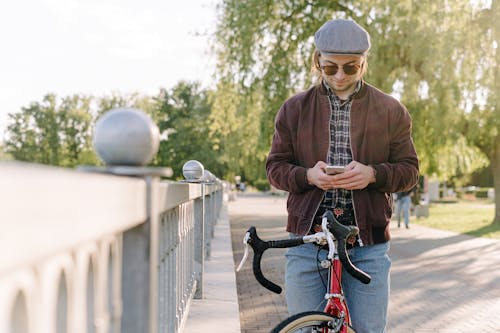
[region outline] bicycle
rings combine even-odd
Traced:
[[[254,252],[253,263],[253,272],[257,280],[262,286],[271,291],[280,294],[283,289],[263,276],[261,269],[261,261],[264,251],[270,248],[287,248],[297,246],[306,243],[315,243],[321,246],[328,245],[328,259],[321,262],[322,267],[329,268],[328,281],[328,288],[324,298],[328,301],[323,311],[309,311],[296,314],[279,323],[270,333],[281,333],[304,332],[303,329],[310,329],[306,332],[337,333],[356,333],[352,327],[348,309],[340,282],[343,268],[354,277],[363,283],[368,284],[371,280],[370,276],[352,264],[347,253],[347,240],[359,234],[359,229],[355,226],[345,226],[338,222],[331,211],[326,211],[322,217],[321,232],[301,237],[279,240],[264,241],[259,238],[255,227],[250,227],[246,233],[244,239],[245,250],[244,255],[236,271],[240,271],[247,259],[249,251],[247,246],[251,245]]]

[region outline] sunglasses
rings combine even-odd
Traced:
[[[343,72],[347,75],[353,75],[357,73],[361,67],[361,65],[359,64],[346,64],[342,66],[341,65]],[[324,71],[325,75],[334,75],[338,72],[339,68],[340,67],[336,64],[332,64],[334,65],[328,65],[319,67]]]

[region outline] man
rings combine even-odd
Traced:
[[[410,216],[411,204],[411,199],[416,188],[413,188],[408,191],[402,192],[398,192],[396,195],[396,203],[397,208],[396,209],[397,213],[398,229],[401,225],[401,216],[403,216],[406,229],[409,229]]]
[[[389,292],[389,278],[390,260],[387,254],[389,247],[389,224],[392,212],[392,193],[407,190],[414,186],[418,179],[418,160],[411,136],[411,119],[405,107],[395,99],[363,81],[367,66],[367,56],[370,46],[370,37],[364,29],[352,20],[336,19],[327,22],[316,32],[314,41],[316,48],[313,58],[313,70],[317,73],[318,81],[313,87],[288,99],[280,109],[276,117],[274,136],[266,164],[268,179],[273,186],[289,192],[287,207],[288,211],[287,231],[295,235],[303,235],[314,232],[323,212],[327,209],[332,210],[339,221],[345,224],[356,224],[360,230],[360,236],[353,244],[349,254],[354,264],[372,276],[372,282],[366,286],[347,274],[343,274],[342,283],[350,311],[354,329],[359,333],[385,333]],[[287,304],[290,314],[323,308],[324,303],[325,285],[327,270],[318,268],[317,260],[326,257],[326,250],[320,250],[312,243],[288,249],[285,282]],[[328,165],[345,165],[345,172],[335,175],[327,175],[324,168]]]

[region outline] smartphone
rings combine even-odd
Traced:
[[[343,166],[333,166],[329,165],[325,167],[325,170],[326,174],[330,175],[334,175],[337,174],[342,173],[345,171],[345,167]]]

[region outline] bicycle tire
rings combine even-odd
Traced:
[[[270,333],[279,333],[310,332],[301,329],[310,328],[323,328],[327,327],[327,323],[340,320],[336,316],[319,311],[309,311],[296,314],[286,319],[276,326]],[[347,333],[355,333],[354,329],[350,326],[346,324],[347,329]],[[339,329],[331,330],[326,331],[330,333],[335,333],[340,332],[340,326]],[[321,329],[317,332],[323,332]]]

